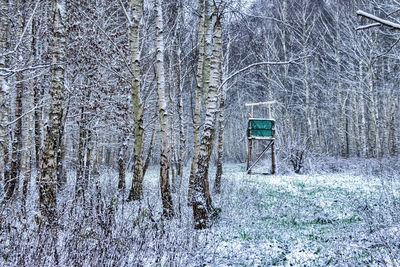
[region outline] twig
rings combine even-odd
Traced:
[[[389,49],[381,54],[376,56],[375,59],[379,58],[387,54],[399,43],[400,39],[399,37],[390,47]]]
[[[129,26],[131,26],[133,24],[131,19],[124,5],[121,0],[119,0],[119,3],[122,8],[125,15],[128,21]]]
[[[370,28],[382,26],[382,24],[380,23],[373,23],[371,24],[365,25],[357,27],[356,30],[365,30]]]
[[[46,99],[42,99],[41,102],[30,110],[29,110],[23,114],[19,117],[10,122],[3,127],[8,127],[24,117],[30,113],[43,106],[44,106],[44,103],[43,102],[48,99],[50,98],[44,98]]]

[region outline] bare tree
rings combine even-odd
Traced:
[[[165,82],[164,56],[165,50],[164,44],[163,23],[163,19],[162,0],[157,0],[155,5],[156,17],[156,62],[155,69],[157,84],[158,105],[160,122],[161,140],[160,182],[160,186],[163,209],[163,215],[167,218],[171,218],[174,214],[169,177],[169,165],[170,149],[168,133],[169,133],[168,125],[166,97],[165,93],[166,89]]]
[[[49,121],[46,130],[41,166],[39,196],[40,208],[42,215],[46,217],[51,225],[55,222],[57,214],[57,206],[56,189],[57,181],[56,176],[57,156],[59,131],[62,121],[64,94],[64,76],[65,68],[64,64],[65,58],[65,33],[62,16],[63,12],[61,3],[57,0],[53,1],[52,34],[51,47],[52,63],[50,71],[51,75],[50,88],[49,92],[50,96]]]
[[[207,94],[206,115],[203,132],[200,140],[199,155],[194,183],[193,196],[192,203],[193,207],[194,225],[195,229],[203,229],[207,227],[209,213],[212,209],[210,192],[208,186],[208,172],[214,137],[216,116],[218,105],[218,99],[220,91],[222,64],[222,33],[221,18],[217,8],[214,2],[213,23],[213,31],[212,54],[210,69],[210,83]]]
[[[205,0],[199,0],[198,14],[199,18],[198,31],[198,42],[199,50],[198,55],[196,77],[195,100],[195,105],[193,117],[193,154],[190,177],[189,178],[188,203],[191,203],[192,198],[192,194],[194,183],[194,176],[196,171],[199,149],[199,143],[201,111],[201,96],[204,85],[204,74],[206,73],[205,68],[209,67],[205,64],[206,50],[206,30],[209,23],[209,18],[207,15],[209,1]]]
[[[9,176],[8,171],[9,168],[8,163],[9,152],[8,145],[8,133],[7,129],[8,117],[7,98],[9,93],[8,92],[7,81],[5,77],[0,73],[0,181],[7,178]],[[8,14],[8,0],[1,0],[1,13],[5,15],[0,15],[0,21],[1,25],[0,30],[0,69],[5,69],[7,66],[7,60],[5,56],[8,42],[8,24],[9,18],[4,14]],[[5,181],[6,185],[9,181]]]
[[[129,3],[132,10],[132,15],[131,17],[127,14],[129,29],[129,41],[131,64],[132,79],[131,90],[131,95],[134,117],[134,171],[133,178],[128,200],[138,200],[142,198],[143,192],[143,137],[143,110],[140,93],[141,83],[140,66],[140,50],[139,27],[143,12],[142,9],[142,0],[131,0]]]

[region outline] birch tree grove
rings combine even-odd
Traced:
[[[335,255],[338,243],[324,247],[314,254],[285,254],[295,240],[323,240],[318,231],[311,237],[283,236],[284,244],[272,235],[292,225],[293,234],[298,225],[342,230],[342,225],[359,226],[363,234],[346,238],[349,244],[368,244],[352,256],[379,253],[390,243],[391,252],[375,261],[366,260],[353,265],[392,265],[400,254],[397,207],[400,145],[400,4],[398,0],[379,1],[301,0],[54,0],[48,1],[0,0],[0,266],[79,266],[236,265],[308,265],[316,254],[320,259],[312,264],[330,265],[321,255]],[[317,212],[310,215],[301,208],[314,206],[296,198],[323,180],[354,178],[351,190],[382,190],[382,196],[369,197],[365,208],[360,194],[345,194],[346,203],[325,198],[331,192],[313,195]],[[261,137],[252,143],[250,119],[275,120],[273,139]],[[259,247],[258,238],[280,246],[268,251],[268,259],[264,261],[239,261],[242,256]],[[279,205],[293,195],[273,190],[299,188],[291,205]],[[387,228],[367,232],[359,225],[382,226]],[[255,158],[252,173],[246,172],[246,160]],[[380,232],[397,233],[391,239],[381,240]],[[232,258],[238,241],[245,249]],[[394,210],[370,219],[373,213],[383,213],[389,205]],[[379,242],[360,242],[373,235]],[[275,103],[270,107],[255,105],[250,103]],[[340,212],[330,214],[334,207],[340,207]],[[381,174],[388,179],[377,182]],[[341,235],[328,240],[343,240]],[[317,204],[329,200],[329,206]]]

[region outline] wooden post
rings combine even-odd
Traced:
[[[275,164],[275,157],[274,144],[275,140],[273,140],[271,146],[271,157],[272,165],[271,174],[275,174],[276,165]]]
[[[272,119],[272,113],[270,112],[272,112],[271,108],[271,104],[268,105],[269,111],[268,115],[269,113],[269,119]]]
[[[251,172],[251,170],[249,170],[251,161],[252,147],[252,139],[248,139],[248,154],[247,167],[246,169],[248,170],[248,174],[252,173]]]

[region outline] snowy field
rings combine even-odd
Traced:
[[[358,176],[342,174],[281,176],[247,175],[233,167],[227,169],[225,175],[227,186],[223,195],[214,202],[223,209],[220,220],[213,226],[215,233],[220,237],[213,262],[218,265],[260,266],[271,265],[318,266],[337,265],[395,265],[399,263],[399,224],[394,225],[377,222],[375,216],[379,216],[379,211],[375,214],[373,209],[381,206],[381,201],[385,201],[384,187],[379,180]]]
[[[210,229],[203,231],[193,231],[191,209],[186,203],[187,184],[183,183],[174,196],[176,215],[172,221],[163,221],[160,216],[160,203],[157,167],[151,168],[145,178],[145,199],[141,204],[123,201],[116,188],[116,175],[113,171],[103,172],[101,185],[92,185],[89,195],[93,198],[73,201],[73,180],[61,194],[58,206],[60,214],[57,245],[53,244],[48,233],[40,232],[40,217],[35,211],[36,201],[28,202],[27,216],[22,216],[17,202],[14,209],[1,206],[0,266],[54,266],[56,260],[60,266],[329,266],[395,266],[400,264],[400,210],[399,199],[400,185],[390,178],[378,179],[371,176],[340,173],[319,175],[246,175],[243,165],[227,165],[224,169],[222,194],[218,195],[213,194],[213,205],[220,210],[219,216],[212,219]],[[55,247],[57,251],[57,259],[53,257]]]

